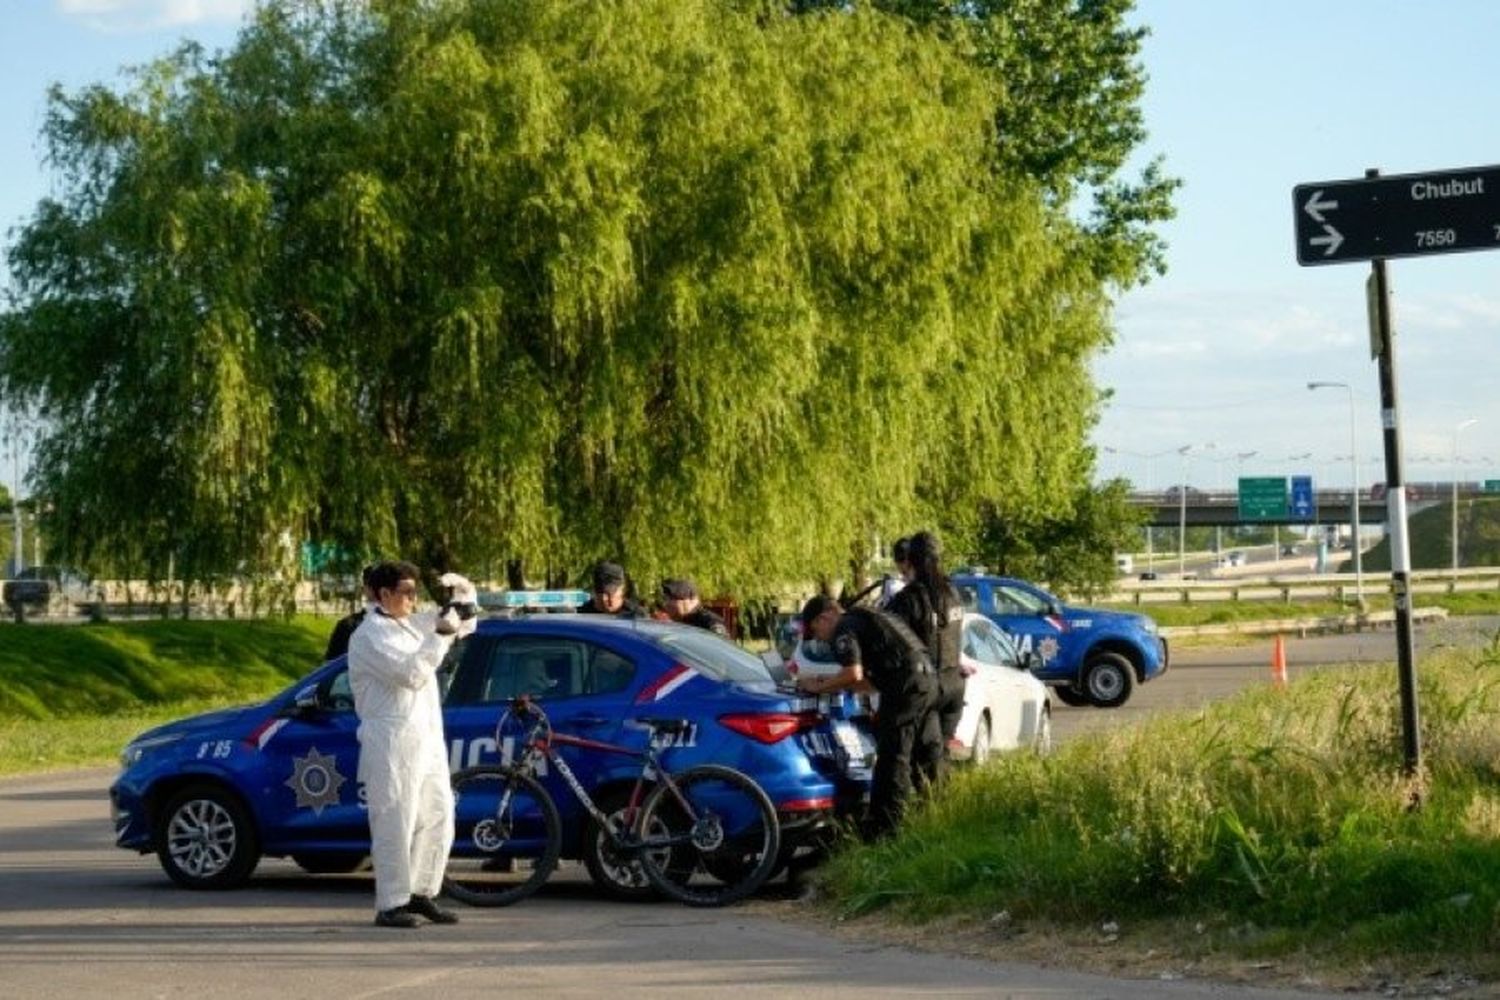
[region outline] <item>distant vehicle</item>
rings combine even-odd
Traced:
[[[1160,675],[1168,668],[1168,648],[1153,619],[1143,615],[1065,605],[1047,591],[1015,578],[976,574],[954,574],[951,578],[969,608],[987,616],[1012,637],[1023,654],[1035,651],[1042,661],[1032,670],[1040,680],[1054,687],[1064,704],[1115,708],[1126,703],[1135,687]]]
[[[64,567],[39,565],[23,568],[13,580],[6,582],[3,589],[3,601],[16,612],[22,607],[37,611],[64,610],[69,602],[83,602],[93,598],[94,592],[89,578],[76,570]]]
[[[1141,581],[1155,581],[1158,579],[1158,575],[1153,569],[1140,573],[1138,579]]]
[[[1121,575],[1130,575],[1133,571],[1133,556],[1126,554],[1116,554],[1115,561],[1117,572]]]
[[[1294,544],[1283,545],[1281,551],[1281,555],[1285,557],[1296,556],[1298,553],[1298,547]]]

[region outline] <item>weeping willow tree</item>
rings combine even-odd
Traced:
[[[686,570],[711,587],[740,588],[841,573],[870,539],[936,523],[958,540],[977,537],[985,503],[1022,516],[1069,496],[1096,399],[1086,365],[1108,338],[1108,303],[1079,228],[1026,173],[996,167],[995,79],[938,34],[865,7],[828,16],[765,17],[762,5],[715,0],[270,0],[224,54],[187,47],[139,72],[127,87],[54,92],[45,135],[63,194],[40,204],[9,252],[13,296],[0,327],[0,387],[35,404],[50,421],[35,468],[60,557],[159,573],[171,558],[187,576],[286,568],[300,539],[474,570],[522,560],[532,576],[576,576],[590,558],[619,556],[639,579]]]

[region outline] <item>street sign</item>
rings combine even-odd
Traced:
[[[1483,492],[1487,493],[1500,492],[1500,480],[1492,479],[1486,479],[1483,485]]]
[[[1308,476],[1294,476],[1290,478],[1291,494],[1289,509],[1289,519],[1301,521],[1312,521],[1315,515],[1315,503],[1313,493],[1312,478]]]
[[[1238,481],[1238,517],[1244,521],[1282,521],[1288,518],[1287,481],[1284,477],[1241,477]]]
[[[1422,174],[1394,175],[1296,185],[1293,190],[1297,263],[1307,266],[1500,248],[1500,165]]]

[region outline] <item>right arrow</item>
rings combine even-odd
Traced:
[[[1319,200],[1323,194],[1323,189],[1318,189],[1312,193],[1303,208],[1313,220],[1319,223],[1326,222],[1321,212],[1338,209],[1339,202],[1330,200],[1324,201]]]
[[[1333,227],[1325,223],[1323,227],[1326,235],[1310,238],[1309,243],[1313,246],[1320,246],[1325,247],[1324,256],[1332,256],[1343,242],[1343,236]]]

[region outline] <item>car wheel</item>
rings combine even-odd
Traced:
[[[1094,704],[1087,692],[1078,689],[1069,685],[1060,685],[1052,688],[1060,701],[1067,705],[1074,707],[1084,707]]]
[[[168,876],[180,886],[195,890],[228,889],[244,885],[258,862],[260,851],[255,829],[248,812],[237,797],[221,786],[206,784],[189,785],[172,796],[162,811],[157,836],[157,857]]]
[[[639,861],[620,857],[613,848],[607,835],[594,820],[590,819],[586,826],[582,848],[583,860],[590,877],[597,887],[613,898],[628,901],[641,901],[659,898],[659,893],[649,882]],[[624,813],[629,797],[629,789],[621,789],[596,798],[596,804],[616,829],[620,829],[624,821]]]
[[[1085,666],[1084,686],[1091,701],[1098,707],[1107,708],[1119,707],[1128,700],[1133,690],[1135,679],[1133,666],[1123,655],[1111,652],[1099,652],[1090,657]]]
[[[1051,753],[1052,747],[1052,733],[1050,713],[1050,706],[1043,704],[1036,731],[1032,743],[1032,748],[1035,753],[1041,756],[1045,756]]]
[[[971,761],[977,766],[984,764],[989,758],[992,752],[992,730],[989,715],[986,713],[981,715],[976,727],[971,753]]]
[[[321,853],[319,854],[295,854],[291,856],[292,860],[305,871],[312,874],[344,874],[353,872],[361,868],[366,860],[367,854]]]

